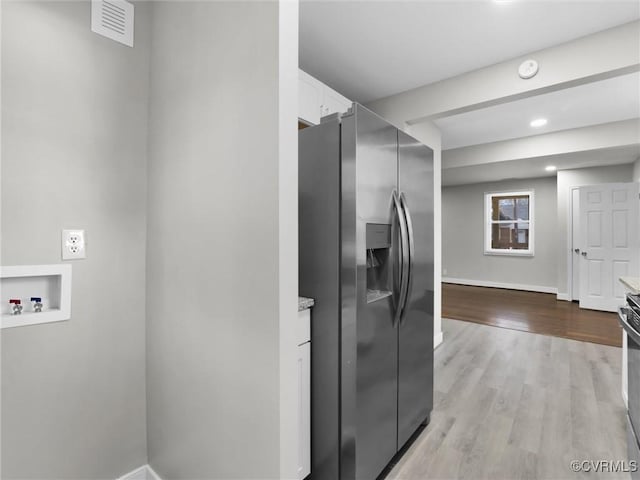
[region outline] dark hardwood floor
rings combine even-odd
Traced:
[[[461,320],[505,328],[589,342],[620,347],[622,343],[622,333],[615,313],[602,312],[582,309],[576,303],[557,300],[555,295],[502,289],[458,285],[443,283],[442,316],[446,318]]]

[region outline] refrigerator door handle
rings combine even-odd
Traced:
[[[401,193],[399,198],[401,207],[403,212],[407,229],[408,245],[408,261],[406,265],[407,275],[406,290],[404,300],[401,307],[399,322],[402,323],[405,313],[413,283],[413,271],[415,254],[414,233],[411,216],[404,193]]]
[[[394,326],[398,324],[406,300],[409,280],[409,238],[405,215],[404,214],[398,194],[394,189],[393,194],[393,201],[400,230],[400,252],[401,256],[400,267],[400,289],[398,301],[395,305],[396,309],[394,314],[393,323]]]

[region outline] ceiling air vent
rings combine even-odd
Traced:
[[[91,25],[92,31],[118,42],[133,47],[134,33],[134,5],[124,0],[92,0]]]

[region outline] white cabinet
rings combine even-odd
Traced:
[[[310,378],[310,350],[311,346],[310,337],[310,310],[306,309],[298,313],[298,347],[297,368],[298,396],[297,406],[298,420],[298,443],[297,478],[300,480],[304,479],[310,472],[310,450],[311,446],[310,437],[311,420],[310,415],[310,395],[311,391]]]
[[[323,88],[323,99],[321,107],[321,117],[332,114],[337,112],[344,113],[351,107],[352,103],[343,96],[334,90],[326,86]]]
[[[299,384],[298,399],[298,420],[299,432],[298,457],[297,478],[300,480],[304,479],[310,472],[310,346],[310,341],[298,347],[298,380]]]
[[[628,356],[627,333],[623,328],[622,330],[622,360],[621,367],[622,379],[622,396],[625,406],[628,407]],[[628,277],[622,277],[618,280],[624,285],[625,293],[631,293],[632,295],[636,295],[640,294],[640,278]]]
[[[351,107],[352,102],[337,92],[305,72],[299,69],[299,119],[306,123],[314,125],[320,123],[320,118],[327,115],[338,112],[344,113]]]
[[[624,404],[628,409],[628,371],[627,366],[628,358],[627,333],[623,328],[622,333],[622,382],[622,396]]]
[[[323,84],[303,71],[299,69],[299,118],[307,123],[315,125],[320,123],[321,111],[321,106],[323,99]]]

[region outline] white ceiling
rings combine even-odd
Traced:
[[[495,106],[435,120],[442,133],[442,148],[448,149],[540,134],[555,131],[588,126],[640,117],[640,72],[614,78]],[[531,120],[542,117],[548,119],[548,124],[543,127],[535,128],[530,127]]]
[[[491,0],[463,1],[322,1],[302,0],[300,7],[300,67],[349,98],[363,103],[437,81],[548,47],[640,18],[640,2],[633,0],[548,1],[518,0],[502,4]]]
[[[631,146],[588,151],[584,152],[505,161],[479,165],[442,169],[442,186],[448,186],[491,182],[512,179],[519,179],[543,177],[556,175],[556,171],[548,172],[544,168],[549,165],[554,165],[560,170],[612,165],[627,164],[631,163],[640,156],[640,144]]]
[[[635,20],[640,19],[640,1],[596,0],[573,1],[517,0],[502,4],[491,0],[461,1],[456,0],[392,1],[300,0],[300,67],[352,100],[364,103],[481,68]],[[443,150],[640,117],[640,72],[435,120],[443,135]],[[457,168],[443,168],[443,186],[556,175],[546,171],[544,167],[551,164],[563,169],[631,163],[640,156],[640,145],[563,155],[525,159]],[[534,130],[529,125],[530,121],[539,117],[548,118],[548,125]]]

